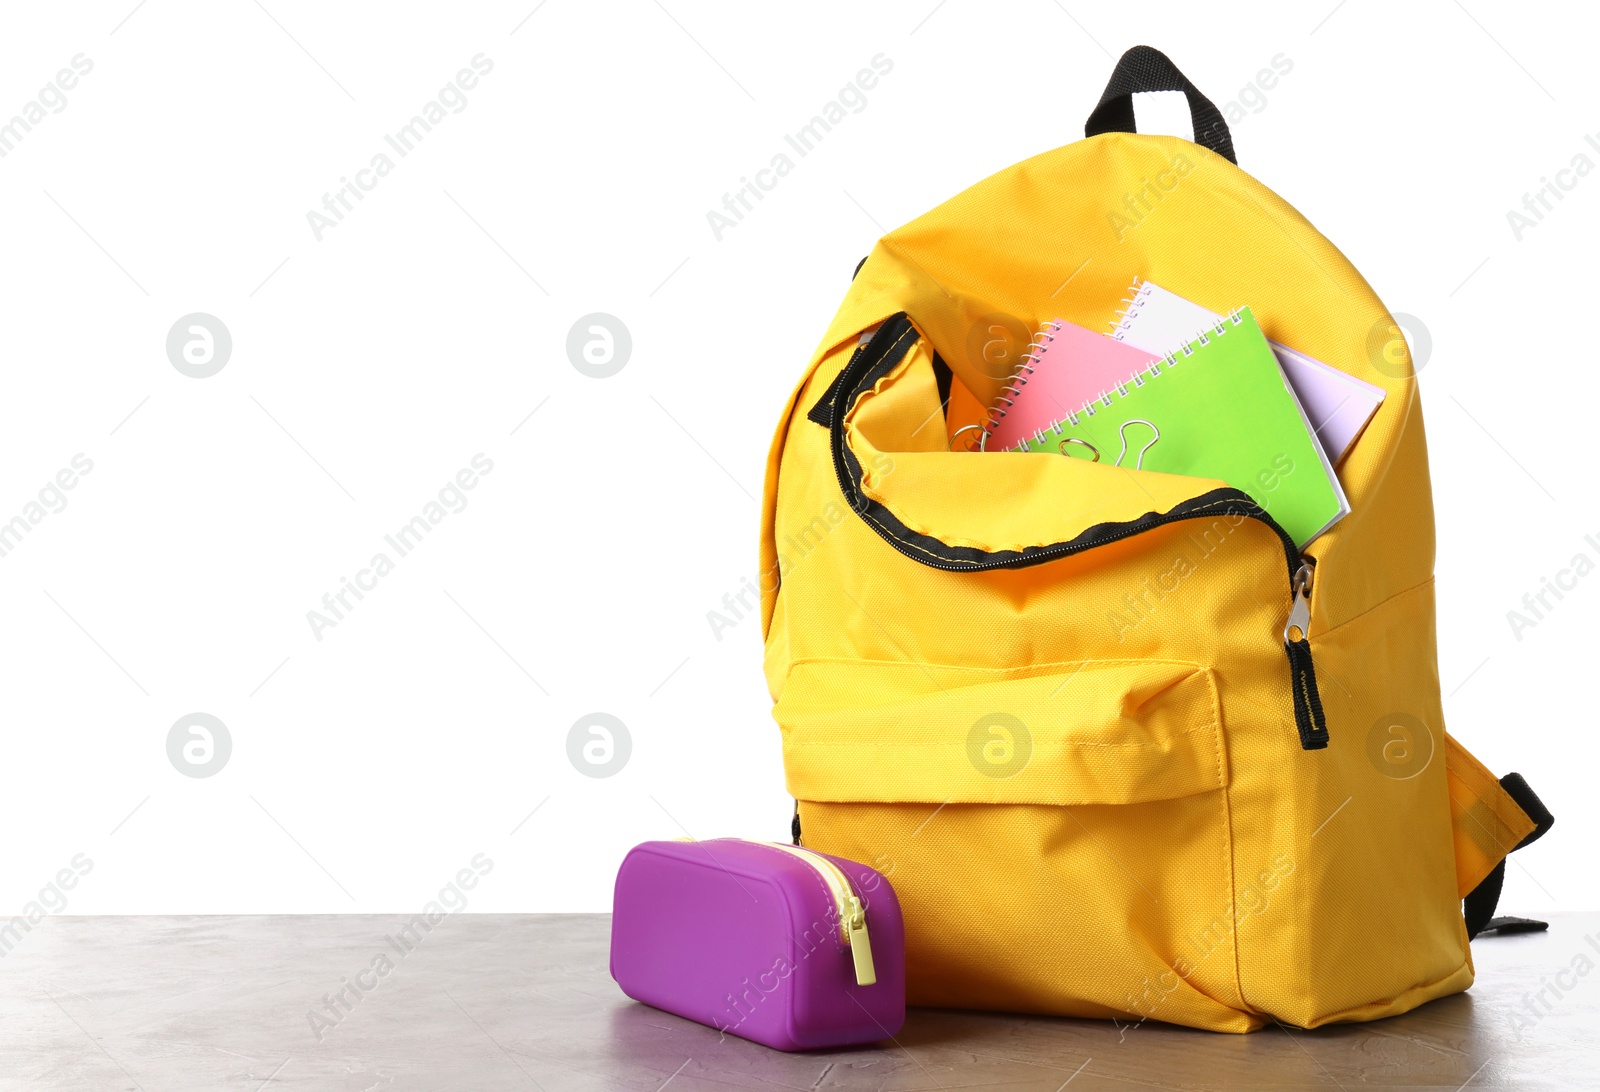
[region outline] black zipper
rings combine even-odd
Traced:
[[[922,564],[944,571],[977,571],[1029,567],[1093,549],[1176,522],[1221,514],[1236,514],[1258,521],[1273,530],[1283,546],[1291,595],[1290,617],[1284,633],[1284,648],[1289,667],[1296,726],[1303,750],[1323,749],[1329,742],[1308,636],[1310,586],[1314,562],[1301,554],[1293,538],[1269,513],[1239,489],[1225,488],[1195,497],[1163,513],[1150,512],[1128,523],[1099,525],[1070,540],[1016,551],[988,552],[966,547],[953,547],[908,529],[886,508],[873,501],[860,489],[861,468],[844,440],[844,417],[858,394],[895,365],[921,336],[903,312],[886,320],[871,340],[857,351],[829,389],[831,445],[836,474],[849,507],[898,552]]]

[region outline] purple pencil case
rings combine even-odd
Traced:
[[[887,1040],[900,1030],[905,1016],[904,933],[899,903],[885,876],[865,865],[788,845],[731,839],[700,841],[652,841],[632,848],[620,867],[615,885],[610,970],[623,992],[638,1001],[734,1035],[785,1051],[846,1046]]]

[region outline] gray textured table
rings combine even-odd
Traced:
[[[0,960],[0,1088],[142,1090],[501,1090],[891,1089],[982,1088],[1086,1092],[1097,1089],[1325,1089],[1382,1086],[1446,1090],[1600,1088],[1600,914],[1557,916],[1549,934],[1485,939],[1475,946],[1480,979],[1473,990],[1388,1021],[1308,1032],[1274,1029],[1241,1038],[1148,1024],[1127,1030],[1099,1022],[914,1009],[896,1043],[838,1054],[782,1055],[627,1001],[607,975],[608,917],[598,915],[461,915],[446,919],[409,951],[388,944],[405,922],[399,916],[47,918]],[[329,1016],[323,999],[349,980],[373,984],[348,1010]],[[367,972],[382,953],[393,966],[381,978]],[[1581,955],[1593,970],[1582,977],[1571,968]]]

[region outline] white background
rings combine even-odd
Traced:
[[[80,452],[94,468],[0,564],[0,657],[5,669],[0,915],[9,917],[78,852],[95,862],[68,899],[70,913],[414,910],[480,851],[496,866],[470,897],[474,911],[606,910],[618,859],[636,841],[681,834],[783,837],[790,816],[753,618],[715,638],[705,616],[755,574],[761,469],[778,410],[874,238],[1009,163],[1075,138],[1121,50],[1142,41],[1166,50],[1219,105],[1247,95],[1258,106],[1233,128],[1240,163],[1304,212],[1432,342],[1421,373],[1439,527],[1440,668],[1449,727],[1496,771],[1524,771],[1561,819],[1510,871],[1503,906],[1512,913],[1600,905],[1600,877],[1585,864],[1597,813],[1593,673],[1600,576],[1587,577],[1518,641],[1505,616],[1600,534],[1594,491],[1595,354],[1591,339],[1600,175],[1584,177],[1542,224],[1516,240],[1505,214],[1581,151],[1600,123],[1590,70],[1597,17],[1486,3],[1259,5],[976,3],[750,5],[648,0],[420,6],[125,2],[14,7],[0,42],[0,119],[19,109],[80,52],[94,70],[1,161],[4,399],[0,403],[0,521],[11,518]],[[705,217],[881,52],[893,71],[737,228],[717,241]],[[306,617],[479,452],[494,470],[320,642]],[[338,226],[316,239],[306,217],[480,52],[494,69]],[[217,315],[234,338],[229,364],[209,380],[180,376],[165,356],[167,329],[191,311]],[[168,727],[194,710],[220,717],[234,741],[227,767],[203,780],[179,775],[165,752]],[[567,329],[597,310],[627,323],[634,352],[614,378],[588,379],[567,362]],[[594,710],[627,724],[634,752],[615,777],[582,777],[566,757],[568,728]],[[1280,53],[1294,66],[1262,99],[1243,89]],[[1146,129],[1185,124],[1162,98],[1139,104]]]

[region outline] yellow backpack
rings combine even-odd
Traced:
[[[767,465],[761,550],[765,660],[800,843],[875,866],[890,877],[905,911],[909,1003],[1173,1023],[1242,1033],[1274,1020],[1301,1027],[1390,1016],[1472,984],[1471,935],[1484,928],[1540,925],[1492,916],[1507,853],[1546,830],[1551,817],[1516,774],[1500,782],[1444,731],[1435,653],[1434,531],[1422,415],[1406,344],[1384,306],[1346,258],[1286,202],[1236,167],[1224,118],[1159,52],[1140,46],[1123,57],[1081,140],[1003,170],[880,240],[864,263],[782,416]],[[1137,274],[1216,310],[1249,304],[1273,338],[1385,390],[1383,404],[1338,469],[1352,513],[1302,551],[1248,495],[1223,483],[1044,455],[970,452],[951,440],[1000,394],[1032,329],[1055,316],[1102,329]],[[1197,142],[1133,132],[1132,93],[1163,89],[1188,94]]]

